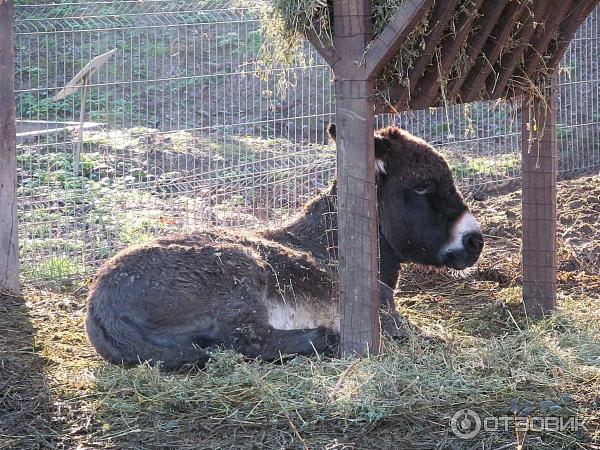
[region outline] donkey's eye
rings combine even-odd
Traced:
[[[429,183],[420,183],[422,184],[415,185],[413,188],[414,192],[419,195],[425,195],[433,191],[433,187],[434,186]]]

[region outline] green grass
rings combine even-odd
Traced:
[[[478,157],[469,159],[466,168],[467,175],[470,176],[477,174],[489,174],[493,173],[508,174],[519,167],[520,160],[517,154],[509,154],[507,155],[498,155],[491,157]]]
[[[119,242],[125,245],[137,244],[153,238],[165,228],[160,219],[162,215],[161,211],[155,210],[153,211],[129,212],[118,214],[114,219],[115,223],[119,224],[116,235]]]
[[[88,235],[100,232],[104,240],[112,234],[118,245],[124,245],[145,240],[150,236],[148,229],[157,230],[157,225],[144,221],[144,212],[124,216],[114,213],[125,202],[144,204],[150,195],[123,188],[122,180],[129,178],[134,182],[143,181],[148,175],[143,169],[132,167],[118,178],[100,153],[82,153],[81,158],[82,176],[74,176],[71,153],[58,152],[43,154],[24,153],[17,156],[17,160],[24,173],[18,185],[19,196],[26,202],[28,198],[45,200],[44,205],[33,204],[22,211],[19,216],[24,235],[28,237],[22,248],[22,256],[25,261],[35,259],[36,255],[45,254],[43,263],[24,268],[24,272],[35,272],[35,277],[60,279],[85,272],[74,260],[58,255],[66,249],[72,252],[90,251],[95,244]],[[100,135],[85,141],[88,148],[102,142],[104,146],[113,141]],[[110,252],[99,250],[99,258],[108,257],[114,250]]]
[[[85,272],[85,268],[79,261],[67,256],[52,256],[45,259],[38,264],[28,267],[27,264],[23,268],[24,272],[29,272],[34,273],[36,278],[40,280],[51,280],[72,279]]]
[[[487,157],[483,156],[477,157],[462,154],[456,155],[442,149],[441,152],[447,161],[455,179],[460,180],[486,175],[513,175],[520,165],[520,157],[516,154],[504,154]]]
[[[557,135],[557,139],[562,140],[568,139],[573,133],[573,131],[572,127],[561,125],[557,125],[557,129],[556,133]]]
[[[238,34],[233,32],[229,32],[219,36],[216,42],[217,43],[217,47],[221,48],[225,48],[236,47],[239,45],[240,41]]]
[[[92,87],[88,90],[87,107],[90,120],[128,126],[139,123],[169,122],[169,111],[178,111],[181,107],[178,93],[182,93],[190,101],[193,94],[210,82],[217,91],[231,88],[223,85],[230,71],[239,69],[235,66],[241,54],[249,63],[258,52],[262,44],[260,31],[251,28],[242,34],[235,26],[223,26],[214,38],[206,39],[207,35],[198,36],[205,52],[216,51],[223,55],[221,63],[231,63],[231,69],[210,71],[200,70],[200,52],[192,42],[178,36],[172,27],[158,28],[151,34],[142,26],[145,20],[152,20],[152,16],[131,19],[124,11],[133,12],[137,7],[126,7],[116,4],[100,4],[85,13],[99,18],[108,30],[113,25],[117,30],[111,35],[109,45],[105,39],[87,38],[87,22],[79,20],[64,20],[60,29],[82,31],[76,34],[76,52],[72,52],[65,46],[61,36],[50,33],[36,42],[38,54],[31,56],[31,43],[24,39],[17,39],[16,46],[19,62],[17,70],[17,116],[22,119],[77,120],[81,101],[81,91],[59,101],[54,101],[55,90],[46,88],[68,82],[55,81],[52,67],[59,65],[58,73],[76,73],[89,61],[89,57],[101,54],[112,48],[117,48],[117,54],[91,79],[92,83],[108,84],[109,86]],[[195,11],[178,11],[169,17],[182,25],[211,23],[218,19],[217,15],[199,10]],[[83,17],[80,5],[58,4],[44,13],[58,18],[70,16]],[[175,78],[167,83],[147,83],[110,86],[115,81],[126,81],[130,73],[133,80],[139,81],[166,76]],[[148,104],[160,104],[158,115],[148,110]],[[89,20],[89,26],[96,28],[97,20]],[[41,21],[34,24],[42,30],[45,24]],[[187,127],[197,126],[190,117]],[[19,20],[26,21],[28,17],[20,17]],[[128,24],[136,26],[127,30]]]
[[[41,118],[45,120],[66,120],[70,121],[78,119],[82,98],[82,92],[78,91],[68,97],[58,101],[54,100],[53,96],[55,92],[41,90],[36,92],[19,92],[16,97],[18,119],[31,120],[37,120]],[[102,92],[97,88],[88,90],[86,101],[86,108],[90,120],[102,122],[116,123],[142,117],[134,110],[134,103],[128,99],[120,97],[117,93]]]
[[[169,133],[168,135],[172,142],[172,151],[181,153],[185,153],[193,150],[193,136],[190,132],[182,131],[176,131],[178,132]]]
[[[19,169],[18,193],[20,200],[20,224],[27,241],[21,250],[23,261],[35,261],[68,251],[90,261],[101,261],[125,246],[145,241],[160,233],[170,232],[191,226],[187,219],[191,202],[196,213],[210,209],[220,223],[245,223],[257,226],[268,210],[270,217],[288,216],[290,208],[300,208],[283,201],[279,207],[276,199],[291,199],[287,194],[297,188],[296,181],[308,171],[331,168],[334,146],[303,146],[300,153],[298,145],[286,140],[216,135],[208,137],[195,135],[187,132],[160,133],[146,128],[132,128],[112,131],[91,131],[85,133],[79,176],[73,176],[72,148],[55,145],[47,148],[47,153],[37,153],[38,147],[21,146],[17,157]],[[306,166],[301,173],[292,173],[285,163],[292,154]],[[268,183],[274,194],[265,196],[263,184],[265,170],[269,171]],[[42,271],[49,274],[70,273],[68,268],[62,271],[51,267]],[[24,272],[30,276],[36,268],[29,265]],[[219,192],[212,192],[218,182]],[[66,240],[74,244],[61,246]],[[149,152],[155,152],[155,157],[148,157]]]

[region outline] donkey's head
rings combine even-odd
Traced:
[[[483,247],[483,236],[477,223],[455,186],[451,172],[445,160],[426,142],[397,127],[389,127],[379,130],[375,135],[375,149],[378,197],[378,209],[380,233],[397,255],[400,260],[461,270],[473,265],[478,259]],[[331,124],[328,129],[331,138],[335,141],[335,125]]]

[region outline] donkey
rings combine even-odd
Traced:
[[[274,360],[285,354],[330,353],[335,349],[339,334],[339,306],[334,299],[328,249],[338,240],[334,230],[336,181],[307,204],[299,215],[284,227],[255,232],[235,231],[216,228],[160,238],[124,250],[103,264],[95,277],[88,296],[86,328],[89,339],[101,356],[112,363],[131,365],[146,361],[152,364],[160,362],[165,370],[174,370],[189,365],[203,366],[210,350],[219,347],[231,348],[248,357]],[[380,283],[394,289],[403,261],[462,270],[478,261],[484,243],[480,228],[456,188],[446,161],[426,142],[396,127],[380,129],[374,136],[377,174],[378,220],[380,248]],[[381,297],[385,307],[390,307],[392,295],[388,288]],[[331,139],[335,141],[335,124],[328,127]]]

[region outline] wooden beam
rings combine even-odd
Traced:
[[[384,65],[390,61],[397,53],[407,36],[413,29],[423,18],[428,10],[433,5],[433,0],[406,0],[399,8],[391,22],[387,24],[383,31],[380,34],[368,47],[365,54],[366,73],[369,78],[373,78],[377,76]]]
[[[460,77],[449,82],[447,89],[447,95],[449,99],[455,99],[467,78],[478,57],[491,33],[507,3],[509,0],[500,0],[498,1],[490,1],[484,2],[482,13],[483,14],[479,22],[480,28],[478,32],[472,34],[467,43],[467,55],[466,64]]]
[[[436,47],[442,38],[445,29],[455,10],[458,0],[452,0],[445,2],[437,2],[433,10],[426,36],[425,48],[415,63],[414,67],[410,71],[408,77],[408,85],[403,89],[403,93],[393,106],[397,109],[405,109],[399,105],[404,105],[407,110],[408,102],[414,92],[418,82],[427,67],[431,64]]]
[[[441,45],[440,58],[437,66],[432,68],[422,79],[421,85],[417,86],[412,105],[415,109],[422,109],[433,105],[442,81],[440,75],[442,74],[447,75],[451,68],[471,29],[472,23],[477,16],[477,11],[481,5],[483,0],[474,0],[470,7],[462,12],[459,18],[456,35],[448,34],[443,40]]]
[[[530,41],[534,33],[539,34],[543,33],[544,24],[552,9],[551,4],[546,2],[536,2],[532,13],[522,25],[517,35],[516,40],[520,44],[512,49],[498,61],[498,65],[495,69],[493,74],[488,77],[486,84],[490,98],[498,98],[505,95],[505,91],[521,58],[530,44]]]
[[[543,63],[542,59],[552,39],[556,36],[561,22],[564,18],[567,11],[573,0],[562,0],[550,2],[551,8],[550,16],[543,28],[543,32],[535,35],[529,50],[526,55],[524,71],[527,77],[532,77],[539,67]]]
[[[19,293],[18,250],[18,234],[16,208],[16,140],[15,103],[14,92],[14,50],[13,19],[14,9],[12,0],[0,0],[0,289]]]
[[[561,24],[558,36],[556,40],[556,48],[552,51],[552,56],[548,63],[548,67],[557,68],[565,52],[579,27],[585,20],[590,13],[600,4],[600,0],[580,0],[571,10],[565,19]]]
[[[556,275],[557,267],[556,244],[556,187],[557,165],[556,108],[556,82],[554,77],[543,90],[545,98],[541,99],[536,96],[524,96],[522,116],[522,162],[523,172],[522,219],[523,239],[522,250],[523,272],[523,301],[528,314],[535,316],[548,314],[555,308],[557,285]]]
[[[371,8],[369,0],[334,0],[334,33],[335,55],[333,68],[335,76],[337,139],[338,239],[340,307],[341,348],[344,355],[357,355],[376,354],[379,350],[380,336],[379,317],[377,201],[375,178],[373,94],[373,83],[364,64],[358,64],[371,37]]]
[[[520,3],[516,5],[510,3],[501,16],[498,24],[494,29],[484,48],[483,55],[479,58],[478,62],[471,72],[466,81],[461,93],[461,99],[465,102],[469,102],[478,99],[482,86],[493,68],[500,55],[504,45],[509,38],[513,30],[515,22],[520,19],[524,20],[529,13],[528,9],[524,3]]]
[[[330,43],[325,41],[316,33],[314,29],[307,29],[304,31],[304,35],[306,38],[325,61],[331,68],[333,65],[333,60],[334,52],[333,48]]]

